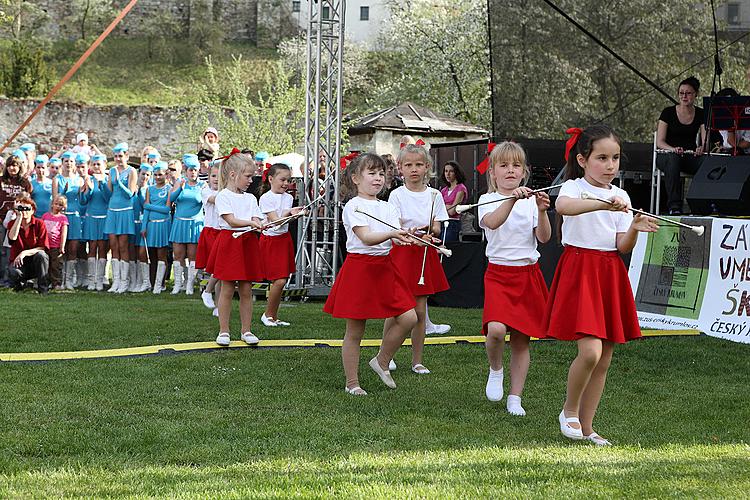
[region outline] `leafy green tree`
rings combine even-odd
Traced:
[[[88,40],[99,35],[112,21],[119,11],[113,4],[112,0],[73,0],[71,4],[70,15],[67,20],[73,26],[74,30],[79,36],[81,40]]]
[[[44,53],[41,49],[33,47],[21,40],[14,40],[9,48],[3,52],[0,58],[1,63],[0,70],[0,87],[5,95],[9,97],[42,97],[48,93],[52,85],[52,74],[44,58]]]
[[[298,150],[304,142],[304,122],[305,96],[303,87],[290,82],[290,74],[280,63],[268,67],[263,88],[254,96],[248,89],[248,69],[240,57],[233,57],[232,63],[220,69],[208,57],[205,62],[206,76],[205,83],[196,83],[194,87],[195,105],[185,110],[181,117],[183,124],[180,131],[186,143],[192,146],[207,126],[214,126],[220,131],[222,148],[227,149],[235,146],[241,148],[261,149],[277,154]]]

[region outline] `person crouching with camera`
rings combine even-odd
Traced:
[[[28,193],[21,193],[15,199],[15,205],[13,211],[16,218],[8,225],[8,239],[11,245],[10,252],[9,278],[15,291],[21,291],[25,282],[32,279],[37,279],[36,287],[38,292],[44,294],[48,292],[48,269],[49,265],[48,250],[48,239],[47,230],[43,221],[35,217],[36,204]]]

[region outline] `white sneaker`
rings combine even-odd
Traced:
[[[212,312],[212,314],[214,317],[218,317],[219,315],[218,308],[214,308]]]
[[[435,334],[439,335],[448,333],[451,329],[451,326],[446,324],[432,324],[426,327],[425,333],[429,335],[430,334]]]
[[[215,302],[214,301],[213,296],[210,292],[204,291],[201,294],[202,301],[205,306],[206,307],[212,309],[216,308]]]
[[[246,332],[241,335],[241,340],[242,340],[249,345],[257,345],[259,342],[259,338],[250,332]]]
[[[276,319],[276,325],[279,326],[290,326],[290,323],[285,321],[279,320],[281,319]]]
[[[521,403],[521,397],[516,395],[508,395],[506,403],[506,408],[508,412],[512,415],[519,416],[526,416],[526,412]]]
[[[273,320],[275,319],[267,317],[264,312],[261,318],[261,322],[266,326],[270,327],[274,327],[279,326],[276,320]]]
[[[397,366],[394,360],[392,358],[389,363],[389,371],[392,371],[397,369]]]
[[[231,341],[230,334],[226,332],[220,332],[216,339],[216,343],[219,345],[224,347],[229,346]]]
[[[494,371],[490,368],[490,372],[486,386],[486,396],[488,400],[495,402],[500,401],[503,396],[503,381],[504,373],[502,369],[498,371]]]

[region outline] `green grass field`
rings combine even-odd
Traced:
[[[607,450],[565,440],[559,433],[556,418],[562,404],[567,367],[575,352],[574,344],[551,342],[535,342],[524,401],[529,416],[517,419],[483,397],[487,370],[483,345],[427,346],[425,363],[434,373],[421,378],[408,372],[408,347],[396,354],[398,390],[390,392],[362,363],[361,382],[371,395],[362,399],[345,395],[339,349],[235,349],[149,357],[31,363],[0,363],[0,497],[115,496],[146,497],[500,497],[750,497],[750,347],[705,337],[656,337],[618,347],[597,421],[597,430],[617,444]],[[218,326],[197,297],[71,293],[41,296],[0,291],[2,310],[2,353],[96,349],[213,340]],[[260,338],[341,338],[344,323],[321,313],[321,303],[283,305],[281,317],[294,323],[287,329],[254,328]],[[433,308],[432,319],[453,324],[456,335],[477,335],[481,311]],[[372,321],[367,336],[377,338],[382,322]],[[375,348],[364,348],[363,362],[375,353]],[[255,317],[259,319],[264,302],[256,303]]]

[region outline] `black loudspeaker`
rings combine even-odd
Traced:
[[[693,214],[710,214],[715,212],[728,215],[750,215],[750,156],[707,156],[698,171],[693,178],[688,191],[687,200]]]

